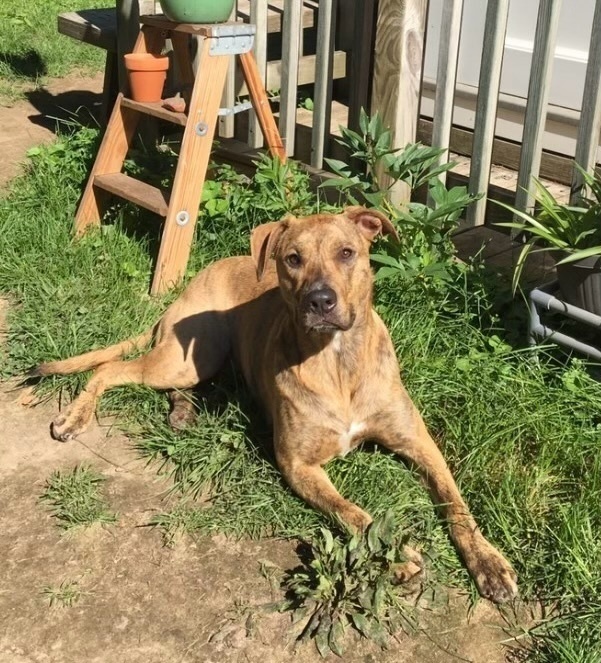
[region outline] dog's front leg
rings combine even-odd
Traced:
[[[385,446],[414,464],[424,477],[449,526],[451,538],[463,559],[482,596],[499,604],[515,597],[518,591],[516,574],[502,554],[484,538],[461,496],[450,471],[438,447],[429,434],[421,417],[407,396],[403,400],[403,405],[380,414],[377,418],[377,439]]]

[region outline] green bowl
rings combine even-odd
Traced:
[[[160,4],[164,14],[171,21],[182,23],[213,23],[224,22],[228,20],[233,9],[235,0],[160,0]]]

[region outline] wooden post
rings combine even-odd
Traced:
[[[296,126],[298,69],[300,46],[300,34],[302,14],[302,0],[285,0],[282,27],[282,46],[280,108],[279,132],[284,142],[287,155],[291,156],[294,152],[294,145]]]
[[[523,211],[531,210],[534,205],[534,197],[532,191],[532,178],[539,175],[542,152],[542,147],[547,111],[547,105],[550,89],[553,57],[560,14],[561,0],[541,0],[538,14],[527,101],[515,203],[516,208]]]
[[[322,168],[325,144],[330,134],[333,60],[334,52],[335,17],[336,4],[334,0],[321,0],[319,4],[317,47],[315,73],[315,85],[311,157],[311,165],[316,168]]]
[[[597,0],[592,24],[591,37],[584,89],[575,155],[575,162],[586,171],[591,172],[595,169],[601,125],[601,87],[599,83],[601,72],[601,0]],[[580,172],[574,168],[570,199],[572,204],[577,204],[583,193],[584,180]]]
[[[402,147],[416,140],[419,110],[425,24],[427,9],[427,0],[380,0],[379,4],[376,33],[373,88],[371,113],[379,112],[385,126],[389,127],[392,131],[394,147]],[[391,200],[397,204],[408,202],[411,194],[408,186],[400,182],[391,191]],[[379,174],[381,182],[386,186],[386,178]]]
[[[256,0],[251,4],[250,11],[250,22],[256,26],[256,31],[253,49],[254,56],[262,83],[264,89],[266,85],[267,59],[267,46],[268,28],[267,23],[268,5],[267,0]],[[261,148],[264,142],[258,118],[254,111],[251,111],[249,119],[249,126],[248,143],[250,147],[257,148]]]
[[[489,184],[500,83],[509,8],[509,0],[489,0],[486,16],[486,28],[483,40],[483,49],[480,72],[470,171],[469,192],[474,195],[484,194],[480,198],[472,203],[467,211],[467,222],[474,226],[484,224],[486,209],[486,196]]]
[[[437,164],[448,163],[454,101],[463,8],[463,0],[447,0],[443,5],[441,30],[440,35],[433,123],[432,146],[446,150],[437,158]],[[446,184],[446,172],[439,175],[441,182]]]

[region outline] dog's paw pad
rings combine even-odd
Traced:
[[[485,598],[499,604],[509,602],[518,595],[517,575],[511,566],[499,552],[488,543],[478,552],[473,568],[473,576],[480,594]]]

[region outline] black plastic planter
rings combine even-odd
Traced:
[[[562,297],[566,302],[597,315],[601,315],[601,256],[592,256],[581,261],[557,265],[557,274]]]

